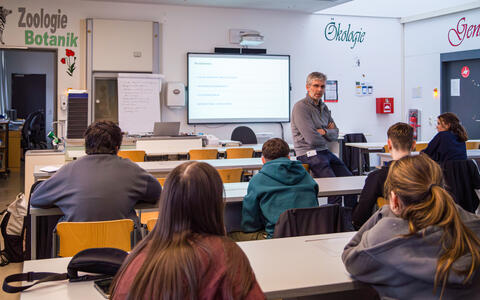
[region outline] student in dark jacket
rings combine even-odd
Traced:
[[[247,233],[244,237],[236,236],[231,237],[238,240],[253,239],[261,239],[265,237],[260,233],[266,230],[267,238],[272,238],[276,223],[279,217],[284,211],[294,208],[305,208],[318,206],[318,185],[307,172],[300,161],[294,161],[290,160],[289,155],[290,150],[288,144],[280,138],[274,138],[267,141],[262,148],[262,160],[265,164],[260,171],[250,181],[248,187],[247,194],[244,198],[242,212],[242,228],[244,232],[251,233],[249,238]]]
[[[390,162],[386,165],[370,173],[367,178],[359,199],[358,203],[353,210],[352,217],[352,224],[357,231],[371,216],[376,203],[379,197],[384,197],[384,184],[388,173]],[[390,127],[387,132],[388,139],[387,142],[387,146],[391,155],[393,160],[397,160],[405,156],[410,155],[416,144],[413,138],[413,127],[405,123],[399,122]]]
[[[408,156],[393,162],[390,168],[385,185],[385,192],[390,204],[384,206],[374,215],[365,224],[345,247],[342,258],[347,270],[356,279],[372,285],[378,292],[382,299],[403,299],[422,300],[455,299],[470,300],[479,299],[480,289],[480,217],[470,213],[457,206],[448,192],[444,188],[441,167],[426,155],[421,154],[417,156]]]
[[[225,236],[223,185],[218,172],[207,163],[191,161],[174,168],[165,181],[165,189],[161,196],[158,220],[154,228],[128,256],[113,281],[111,299],[115,300],[132,299],[201,299],[205,300],[224,299],[266,299],[256,279],[247,257],[237,244]]]
[[[422,151],[427,154],[435,161],[439,163],[450,160],[467,160],[466,147],[466,142],[468,139],[467,133],[465,129],[461,124],[457,116],[454,113],[448,112],[438,116],[437,123],[437,130],[438,132],[435,136],[429,143],[427,148]]]

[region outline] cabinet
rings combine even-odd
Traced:
[[[0,121],[0,174],[3,174],[5,177],[8,173],[8,132],[9,126],[8,128],[9,121],[2,121],[4,120]]]
[[[21,156],[22,152],[21,147],[21,130],[9,130],[8,135],[9,136],[8,143],[8,167],[10,171],[20,171],[21,163]]]

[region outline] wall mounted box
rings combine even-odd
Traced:
[[[166,100],[166,105],[170,107],[184,107],[185,105],[185,87],[183,83],[181,82],[169,82],[167,83]]]
[[[390,98],[376,98],[376,113],[379,114],[393,114],[394,112],[394,98],[392,97],[388,97]]]

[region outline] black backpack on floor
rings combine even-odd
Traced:
[[[25,258],[25,250],[24,245],[26,230],[26,220],[28,213],[28,202],[25,198],[24,193],[19,193],[14,201],[10,204],[7,209],[0,213],[1,218],[0,229],[4,244],[4,249],[0,251],[0,266],[4,266],[11,262],[23,262]]]

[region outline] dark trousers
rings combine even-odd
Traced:
[[[296,158],[303,163],[308,164],[315,178],[333,177],[337,177],[352,176],[352,174],[341,160],[327,149],[322,151],[317,151],[317,155],[308,157],[306,154]],[[344,206],[353,208],[357,202],[357,195],[344,195]],[[342,196],[331,196],[327,198],[329,204],[341,204],[342,200]]]

